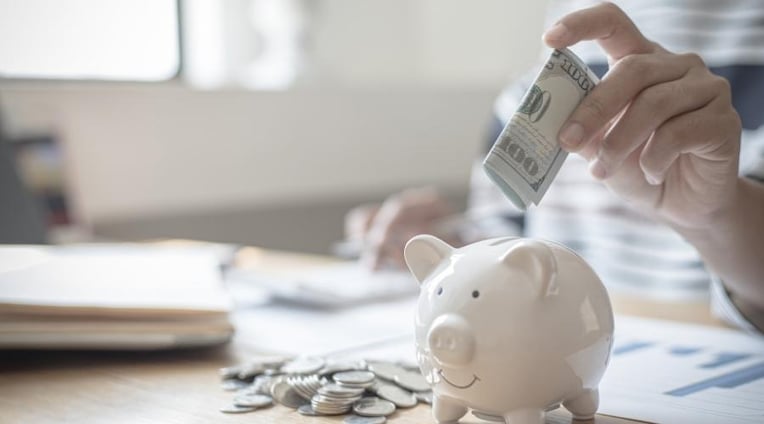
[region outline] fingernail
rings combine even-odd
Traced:
[[[568,36],[570,32],[566,26],[560,23],[558,23],[545,32],[543,38],[548,41],[564,41]]]
[[[605,179],[607,175],[607,171],[604,166],[599,159],[595,159],[590,166],[590,172],[596,179],[601,180]]]
[[[559,136],[560,141],[562,145],[565,149],[574,149],[578,147],[583,140],[584,136],[584,128],[578,123],[574,122],[567,125],[560,131]]]
[[[659,185],[662,183],[659,178],[651,174],[645,174],[646,182],[647,180],[648,184],[655,186]]]

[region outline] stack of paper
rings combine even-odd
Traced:
[[[219,258],[212,252],[196,248],[177,248],[130,245],[82,245],[59,247],[23,246],[0,246],[0,348],[158,349],[163,348],[198,346],[223,343],[230,339],[233,329],[228,319],[231,303],[222,285]]]

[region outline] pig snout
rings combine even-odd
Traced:
[[[470,362],[473,356],[475,346],[475,342],[472,329],[468,323],[460,316],[452,314],[446,314],[438,317],[434,320],[428,332],[428,343],[430,350],[437,361],[445,365],[455,366],[464,365]]]

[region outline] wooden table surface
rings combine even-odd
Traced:
[[[249,346],[234,342],[222,347],[201,350],[156,352],[44,352],[12,351],[0,353],[0,423],[58,423],[63,422],[86,423],[242,423],[263,422],[286,423],[332,423],[343,422],[340,417],[305,417],[290,409],[280,406],[240,415],[227,415],[219,412],[218,408],[230,402],[232,394],[221,390],[218,369],[238,362],[257,353]],[[615,297],[613,301],[616,313],[715,325],[722,325],[711,317],[707,304],[702,302],[686,304],[652,302]],[[239,254],[238,264],[276,272],[282,269],[322,265],[328,259],[247,248]],[[399,410],[387,420],[394,423],[432,423],[429,406],[420,405],[412,409]],[[568,423],[572,420],[566,412],[559,410],[549,415],[547,423]],[[633,421],[598,415],[591,423],[625,423]],[[461,422],[466,423],[484,422],[468,414]]]

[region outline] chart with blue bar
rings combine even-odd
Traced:
[[[722,423],[739,424],[764,423],[764,340],[730,330],[626,317],[617,317],[616,333],[611,362],[600,389],[601,401],[600,413],[651,422],[710,424]]]

